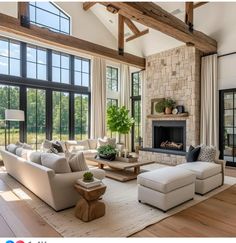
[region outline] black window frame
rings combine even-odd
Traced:
[[[46,28],[52,31],[67,35],[70,35],[71,33],[71,19],[69,15],[58,7],[56,4],[50,1],[48,2],[52,5],[59,11],[59,14],[54,13],[46,9],[42,8],[38,6],[37,5],[37,1],[35,2],[29,2],[29,8],[34,8],[34,12],[35,20],[30,19],[30,23],[41,27]],[[59,25],[59,29],[54,28],[47,25],[42,24],[42,23],[37,22],[37,10],[39,10],[53,15],[57,17],[58,17]],[[62,31],[61,28],[61,19],[66,19],[69,23],[69,32]],[[61,14],[62,12],[66,17],[61,16]]]
[[[106,85],[107,91],[116,92],[120,91],[119,90],[119,69],[116,67],[112,67],[114,66],[107,65],[106,70]],[[113,69],[114,70],[116,70],[116,78],[112,78]],[[114,90],[112,89],[113,85],[114,81],[115,83],[115,85],[116,89]],[[110,73],[110,79],[107,74],[107,73],[108,69]],[[110,83],[112,85],[109,85],[109,81]]]
[[[74,94],[83,94],[88,95],[88,133],[88,137],[90,137],[91,101],[91,90],[90,86],[91,82],[91,63],[90,59],[79,57],[65,53],[63,54],[69,55],[69,74],[70,82],[69,84],[56,82],[52,82],[52,55],[53,49],[46,49],[47,53],[47,80],[42,80],[30,78],[27,78],[27,43],[18,41],[16,41],[20,43],[20,64],[21,76],[14,76],[10,75],[0,74],[0,84],[5,85],[16,86],[20,88],[20,109],[25,111],[25,117],[27,117],[27,88],[43,89],[46,90],[46,139],[52,140],[52,112],[53,108],[52,97],[52,92],[54,91],[69,92],[69,138],[70,140],[74,139]],[[74,58],[80,58],[87,61],[89,65],[89,86],[87,87],[76,85],[74,85]],[[27,142],[27,120],[20,124],[20,141]],[[37,46],[40,48],[44,48],[45,47]]]
[[[138,86],[140,86],[140,88],[138,89],[140,92],[141,88],[140,71],[136,72],[133,72],[131,75],[131,112],[133,119],[135,115],[135,104],[136,102],[140,102],[141,104],[141,94],[142,93],[138,92],[138,95],[135,95],[134,92],[134,75],[137,75],[138,73]],[[135,151],[135,122],[132,127],[131,134],[131,138],[132,140],[131,145],[132,151]],[[140,113],[139,118],[140,118],[138,122],[138,126],[140,126],[142,118],[141,115],[141,108],[139,112]],[[140,136],[141,132],[141,128],[139,131],[139,137],[142,137]]]

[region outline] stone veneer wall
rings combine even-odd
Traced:
[[[146,117],[147,115],[151,114],[151,100],[155,98],[171,98],[175,100],[177,105],[183,105],[189,114],[186,120],[186,141],[187,149],[191,144],[195,145],[199,144],[200,136],[200,52],[193,47],[183,46],[176,48],[147,57],[146,62],[146,77],[143,86],[143,108],[144,110],[143,115],[145,116],[143,130],[144,142],[144,147],[152,147],[152,121],[156,119],[150,119]],[[140,159],[145,160],[154,160],[158,162],[170,164],[172,165],[184,162],[184,156],[171,155],[165,154],[142,151],[140,151]]]

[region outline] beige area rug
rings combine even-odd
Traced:
[[[232,185],[236,183],[236,178],[230,177],[225,177],[225,185],[209,193],[205,196],[201,196],[195,195],[194,200],[190,201],[171,210],[165,213],[153,207],[147,205],[141,204],[137,201],[137,187],[136,180],[124,183],[119,182],[109,179],[104,179],[104,183],[107,185],[107,189],[103,199],[106,205],[106,213],[104,217],[85,223],[74,217],[74,208],[58,212],[56,212],[32,193],[10,176],[2,169],[0,172],[0,177],[12,190],[19,198],[23,200],[45,220],[49,224],[64,237],[125,237],[137,232],[152,224],[159,222],[159,221],[198,203],[209,198],[218,193],[228,188]],[[151,170],[163,167],[164,166],[156,164],[145,167],[145,169]]]

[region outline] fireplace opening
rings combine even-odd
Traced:
[[[186,151],[186,121],[153,121],[153,148],[159,149],[172,150],[182,151]]]

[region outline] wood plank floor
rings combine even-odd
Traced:
[[[132,237],[173,237],[186,236],[190,237],[205,236],[236,236],[236,186],[235,186],[203,202],[181,212],[149,227],[133,235]],[[57,232],[29,207],[26,202],[20,200],[8,187],[4,182],[0,180],[0,237],[61,237],[61,235]],[[226,168],[226,175],[236,177],[236,168]]]

